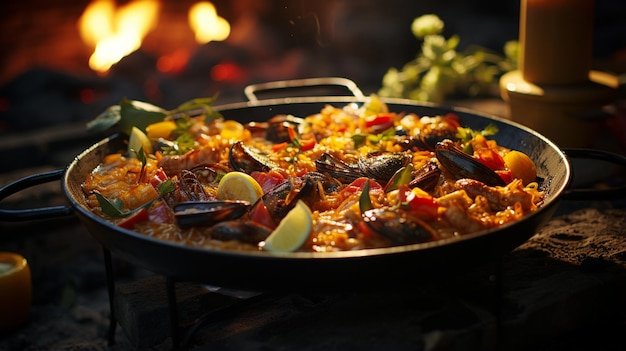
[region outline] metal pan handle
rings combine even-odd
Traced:
[[[563,192],[563,198],[567,200],[607,200],[626,199],[626,185],[621,185],[623,186],[612,187],[604,189],[584,188],[578,188],[568,189]],[[602,150],[573,148],[564,148],[563,151],[570,159],[574,158],[583,159],[591,159],[603,161],[626,167],[626,157],[622,155]]]
[[[257,93],[261,91],[284,89],[294,89],[310,87],[339,86],[345,87],[348,90],[356,97],[359,99],[364,99],[364,94],[358,87],[355,82],[347,78],[335,77],[322,77],[320,78],[311,78],[279,81],[255,84],[249,85],[245,87],[244,92],[249,101],[254,102],[260,101],[258,100]]]
[[[55,206],[53,207],[47,207],[31,209],[0,209],[0,221],[20,221],[55,218],[73,215],[73,208],[64,206]],[[66,170],[63,169],[35,174],[17,180],[0,188],[0,201],[11,195],[34,186],[61,179]]]

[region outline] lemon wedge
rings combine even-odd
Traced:
[[[287,213],[276,228],[266,239],[262,247],[264,250],[272,252],[291,252],[296,250],[302,246],[307,240],[312,229],[312,214],[310,209],[302,200],[298,200],[295,207]]]
[[[218,200],[241,200],[253,203],[263,195],[263,190],[259,183],[251,176],[245,173],[236,171],[234,172],[230,172],[223,176],[218,185],[216,197],[217,196]]]
[[[150,154],[153,152],[152,143],[148,137],[143,131],[136,127],[132,127],[128,144],[128,155],[134,156],[143,146],[143,150],[146,154]]]

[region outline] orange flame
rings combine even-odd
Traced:
[[[89,65],[93,70],[103,73],[108,71],[111,66],[129,54],[140,48],[143,38],[156,26],[160,4],[157,0],[132,0],[118,8],[113,0],[93,0],[85,9],[79,20],[79,31],[84,42],[94,47],[94,51],[89,60]]]
[[[194,32],[196,41],[201,44],[207,43],[211,41],[222,41],[229,37],[230,31],[230,25],[226,20],[218,15],[214,6],[211,2],[205,1],[195,3],[190,9],[188,15],[190,25]]]

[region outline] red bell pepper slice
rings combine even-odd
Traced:
[[[365,125],[371,133],[379,133],[386,130],[390,128],[394,125],[393,117],[388,114],[379,114],[375,115],[369,116],[365,118]]]
[[[399,187],[399,198],[402,205],[405,208],[410,212],[422,219],[427,220],[432,220],[437,218],[439,205],[433,197],[419,188],[410,189],[406,184]]]
[[[133,229],[136,223],[149,220],[149,213],[147,209],[142,207],[137,211],[125,218],[116,223],[119,226],[126,229]]]

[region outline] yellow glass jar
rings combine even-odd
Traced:
[[[24,324],[29,318],[31,310],[32,298],[32,293],[31,272],[27,260],[19,254],[8,252],[0,252],[0,332],[10,331]]]

